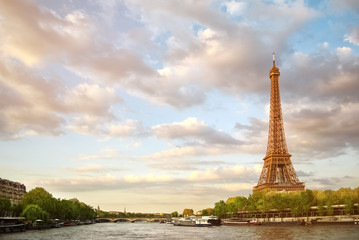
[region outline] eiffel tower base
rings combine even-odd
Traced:
[[[253,186],[253,192],[258,191],[268,190],[277,191],[303,191],[305,190],[305,186],[303,182],[295,184],[271,183],[267,183],[255,186],[254,188]]]

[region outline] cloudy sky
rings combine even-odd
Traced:
[[[359,186],[359,93],[359,2],[354,0],[332,1],[228,1],[160,0],[56,1],[0,0],[0,177],[25,184],[28,190],[38,186],[44,188],[58,198],[76,198],[102,210],[126,210],[132,212],[182,212],[184,208],[201,209],[214,206],[215,202],[235,196],[248,196],[258,181],[265,157],[268,129],[270,82],[268,75],[272,65],[272,52],[276,52],[276,64],[281,71],[280,82],[283,114],[288,148],[298,177],[311,189],[334,189]]]

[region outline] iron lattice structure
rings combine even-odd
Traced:
[[[274,52],[273,54],[273,65],[269,75],[271,82],[270,109],[269,129],[268,138],[267,151],[264,159],[264,165],[257,185],[253,189],[254,191],[259,190],[269,189],[277,191],[291,191],[304,190],[305,186],[303,182],[300,182],[295,171],[292,163],[290,159],[291,155],[288,152],[285,136],[282,114],[279,84],[279,78],[280,74],[279,70],[275,65]]]

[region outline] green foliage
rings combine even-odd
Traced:
[[[178,217],[178,212],[176,211],[174,212],[172,212],[171,215],[173,217]]]
[[[319,201],[317,206],[318,208],[318,213],[320,216],[324,216],[326,212],[325,205],[324,207],[324,203],[323,201]]]
[[[38,205],[39,207],[45,211],[51,215],[49,216],[55,216],[57,211],[56,208],[56,199],[49,193],[43,188],[38,187],[34,189],[33,189],[24,195],[21,202],[22,205],[25,206],[32,204]]]
[[[234,215],[239,211],[246,209],[247,202],[247,198],[243,197],[232,197],[234,198],[230,198],[225,202],[227,206],[227,213]]]
[[[333,205],[338,204],[345,204],[344,211],[347,214],[353,214],[355,209],[355,203],[359,203],[359,187],[354,189],[348,188],[342,188],[336,191],[328,190],[310,190],[290,192],[257,191],[247,197],[234,197],[228,198],[226,202],[222,201],[215,203],[214,215],[222,217],[232,215],[236,215],[238,211],[246,211],[254,213],[260,213],[264,214],[269,212],[272,209],[279,211],[280,217],[283,211],[289,208],[293,216],[307,216],[312,206],[318,206],[318,214],[322,216],[327,215],[331,216],[334,212]]]
[[[185,209],[184,208],[183,213],[184,218],[186,216],[190,216],[194,215],[194,213],[193,209]]]
[[[203,209],[202,212],[202,216],[209,216],[213,215],[213,209],[211,208],[206,208],[208,209]]]
[[[276,193],[272,198],[273,204],[273,208],[274,208],[281,212],[290,207],[290,195],[289,197],[288,193],[284,192],[285,193]]]
[[[329,199],[326,204],[326,212],[328,216],[332,216],[334,211],[333,206],[332,208],[333,202],[331,199]]]
[[[264,193],[265,192],[261,192],[257,191],[248,197],[247,206],[247,210],[250,211],[257,211],[258,209],[258,202],[259,204],[259,205],[263,202],[259,201],[263,197]]]
[[[302,200],[300,192],[292,192],[290,195],[290,206],[291,212],[293,216],[298,216],[302,214],[304,212]]]
[[[13,216],[20,216],[21,212],[22,214],[23,208],[21,205],[22,204],[15,204],[17,205],[13,205],[11,209],[11,210],[13,214]]]
[[[353,192],[353,201],[357,203],[359,203],[359,187],[358,187],[354,189]]]
[[[39,206],[34,204],[30,204],[25,208],[21,214],[22,217],[25,217],[25,219],[32,222],[38,219],[40,219],[46,222],[47,222],[49,218],[49,214],[40,207]]]
[[[269,212],[269,210],[275,208],[274,201],[276,193],[272,191],[268,191],[263,194],[261,199],[259,200],[257,204],[258,204],[258,210],[259,210],[263,213]]]
[[[92,207],[85,204],[76,199],[64,200],[66,199],[56,199],[49,193],[44,189],[39,187],[32,190],[25,194],[23,198],[18,207],[25,210],[28,206],[33,205],[38,206],[42,210],[51,218],[56,218],[72,220],[83,220],[92,219],[96,218],[96,212]],[[31,211],[36,211],[32,209]]]
[[[222,200],[216,203],[215,204],[214,211],[214,215],[219,217],[222,218],[220,217],[225,217],[227,212],[227,208],[226,203]]]
[[[11,201],[9,199],[5,198],[0,198],[0,216],[5,216],[7,212],[9,212],[11,209]]]
[[[313,191],[312,191],[308,189],[300,193],[300,197],[302,202],[301,202],[303,210],[304,213],[308,213],[310,209],[311,206],[313,206],[314,198],[314,196]]]
[[[202,216],[209,216],[208,210],[204,209],[203,211],[202,209]]]
[[[358,194],[355,190],[356,189],[352,190],[351,188],[341,188],[334,193],[336,201],[334,201],[334,204],[341,204],[345,202],[347,198],[354,199],[358,199],[357,193]]]
[[[344,210],[345,214],[353,214],[354,210],[354,202],[352,198],[351,197],[347,197],[344,199],[344,203],[345,205]]]

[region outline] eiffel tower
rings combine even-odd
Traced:
[[[285,136],[281,107],[279,84],[279,78],[280,74],[279,70],[275,65],[275,56],[273,52],[273,66],[269,73],[269,77],[271,81],[270,111],[269,128],[267,151],[264,159],[264,165],[257,186],[253,187],[253,191],[259,191],[267,189],[278,191],[303,191],[305,187],[304,183],[299,181],[299,180],[290,159],[291,155],[288,152]]]

